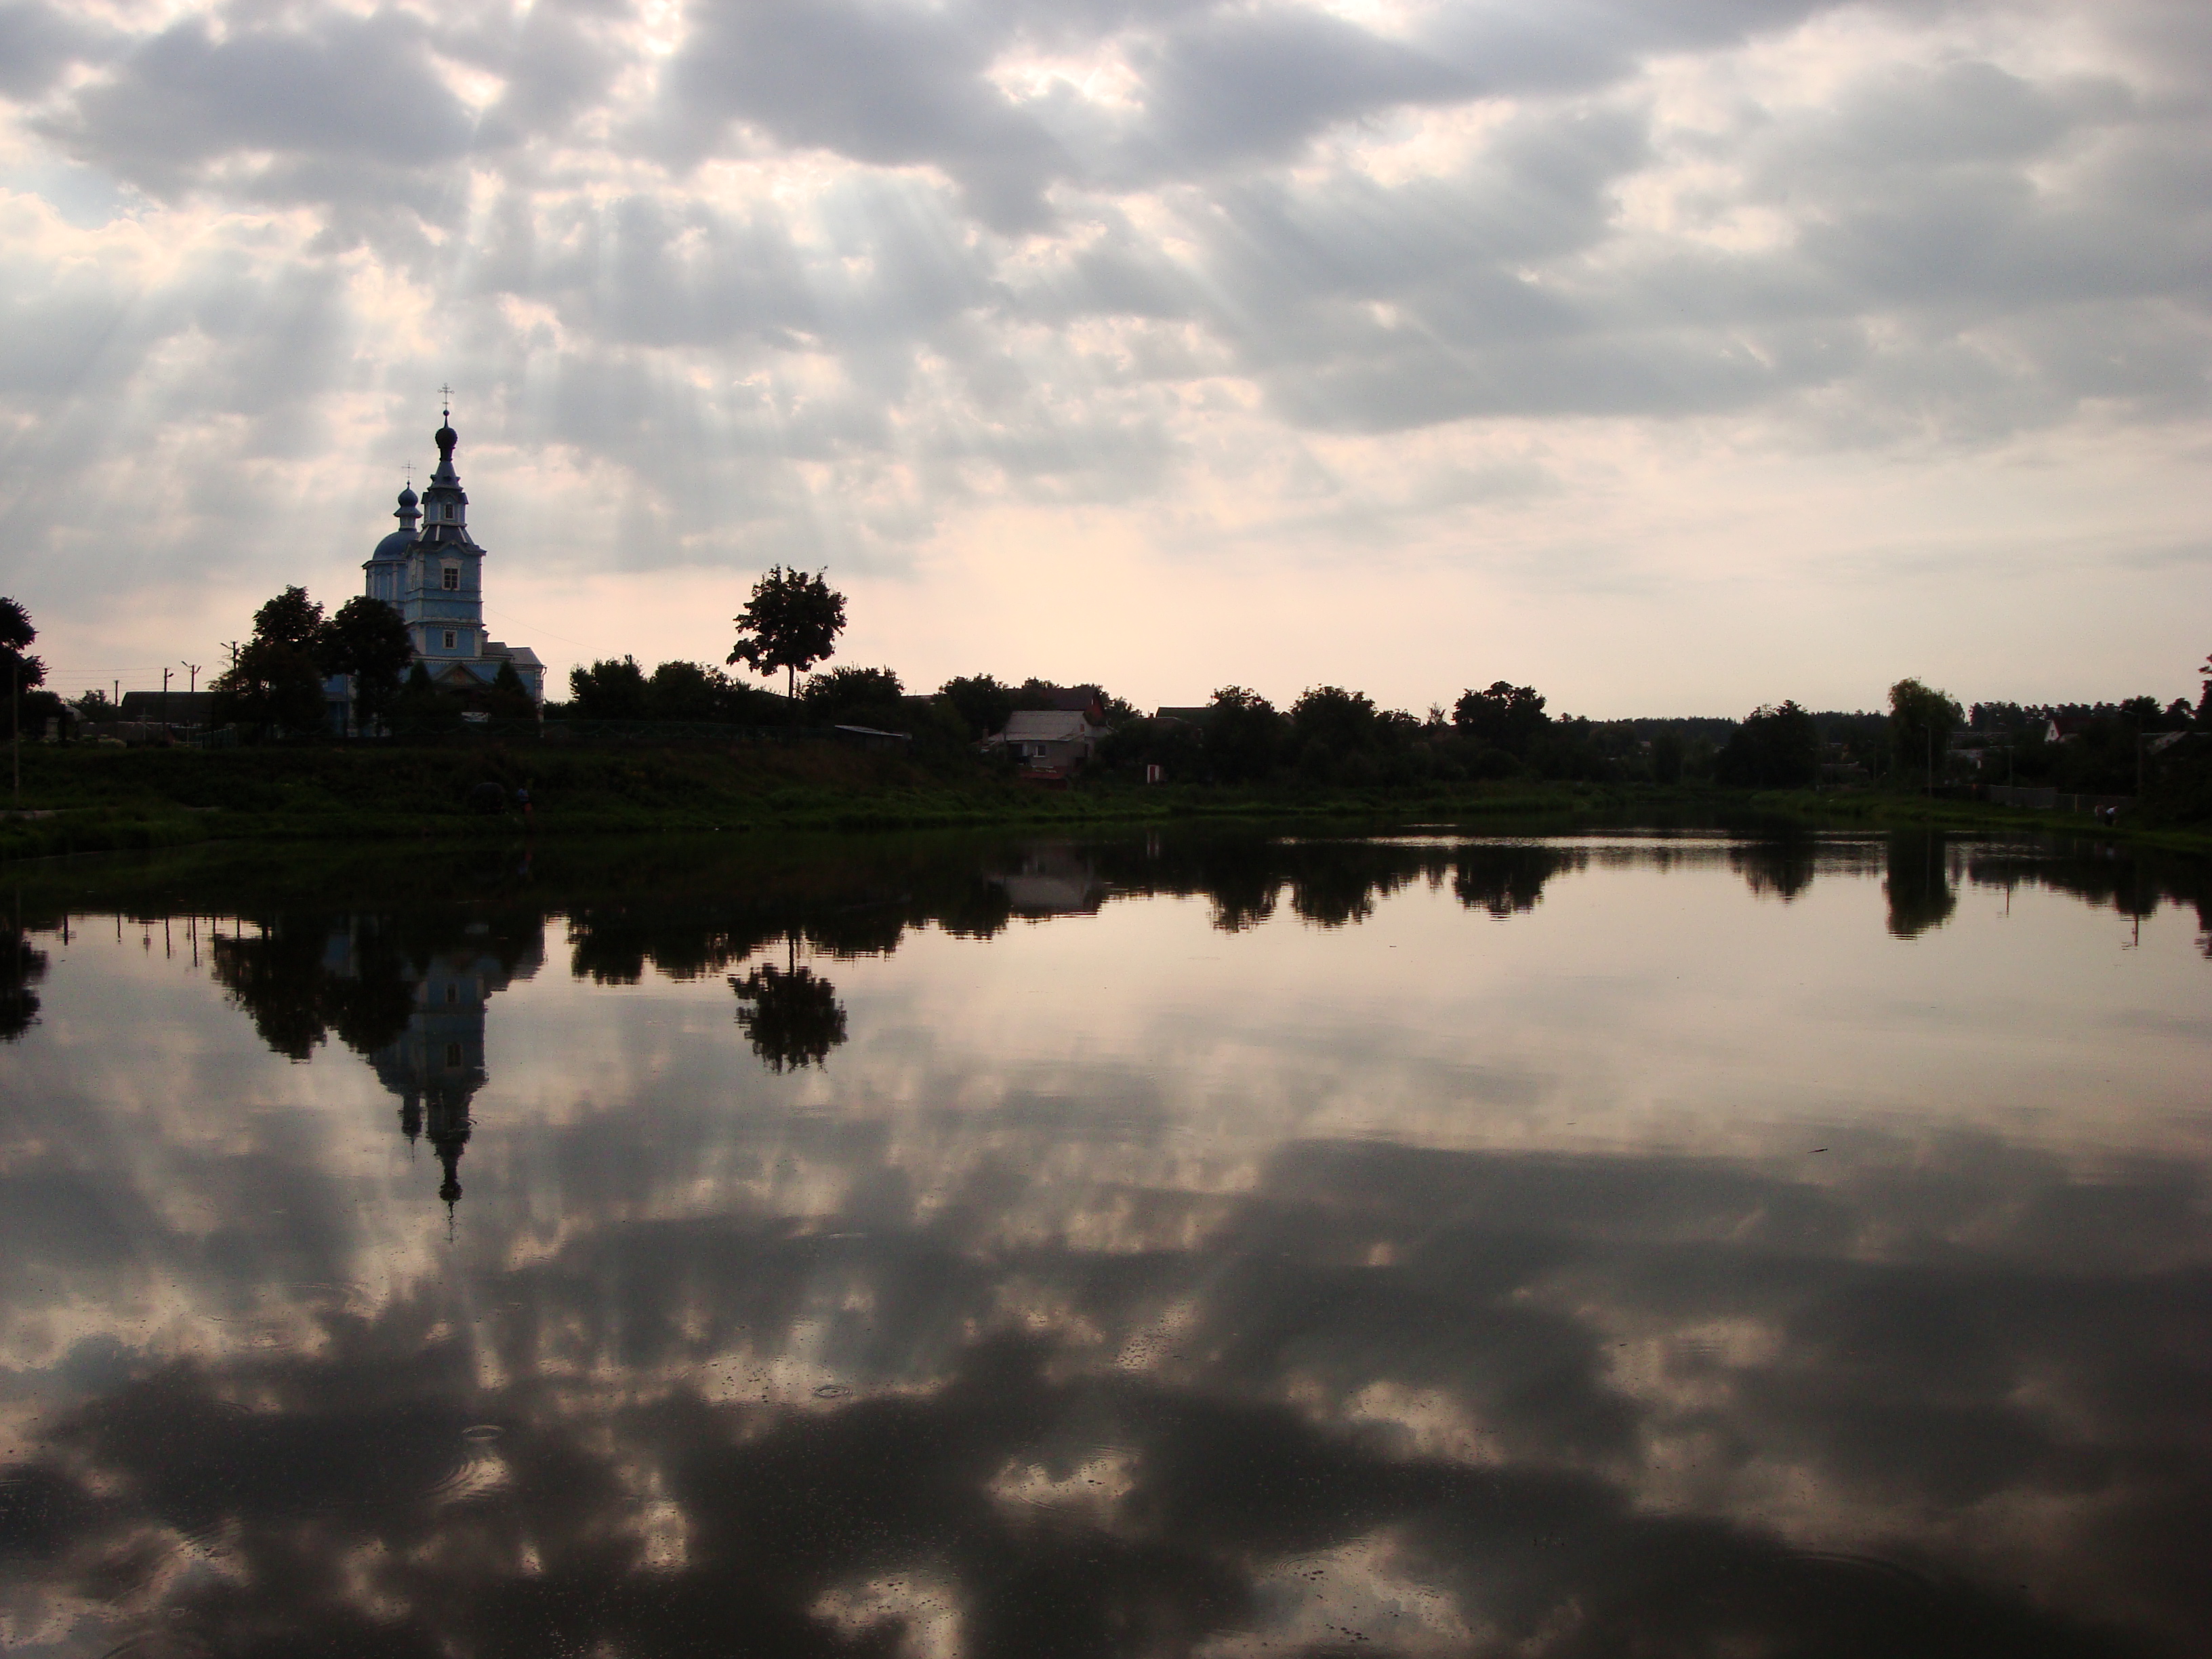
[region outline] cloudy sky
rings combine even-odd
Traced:
[[[1231,680],[1283,697],[1332,681],[1415,708],[1506,675],[1587,714],[1738,713],[1765,700],[1873,707],[1907,672],[1973,699],[2188,695],[2211,640],[2212,10],[2197,0],[1835,5],[1819,0],[537,0],[400,4],[0,0],[0,587],[32,606],[59,690],[158,684],[161,663],[210,662],[279,585],[347,597],[451,386],[495,633],[565,666],[601,654],[720,659],[752,575],[775,560],[824,568],[853,597],[844,661],[891,664],[915,687],[963,672],[1097,678],[1139,703],[1194,701]]]

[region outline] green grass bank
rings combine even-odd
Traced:
[[[606,749],[489,745],[440,748],[303,747],[217,750],[26,746],[21,796],[0,825],[0,860],[223,842],[297,843],[502,838],[523,828],[514,793],[526,787],[533,800],[529,830],[540,838],[726,832],[1094,826],[1188,819],[1329,823],[1374,830],[1427,823],[1570,826],[1579,823],[2052,831],[2131,839],[2182,851],[2212,853],[2212,832],[2097,825],[2088,818],[1905,796],[1506,781],[1399,788],[1153,787],[1095,780],[1067,790],[1043,789],[980,768],[936,771],[900,757],[818,744]],[[498,810],[473,810],[485,784],[498,786]]]

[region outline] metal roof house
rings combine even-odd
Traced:
[[[1106,735],[1106,726],[1080,710],[1024,710],[1012,713],[1004,731],[987,741],[991,745],[1006,747],[1018,762],[1025,775],[1047,779],[1068,777],[1090,759],[1099,740]]]

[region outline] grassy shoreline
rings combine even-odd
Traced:
[[[546,838],[710,833],[1018,828],[1074,830],[1190,821],[1258,823],[1328,823],[1375,831],[1425,823],[1479,824],[1508,818],[1557,829],[1594,823],[2058,833],[2126,841],[2181,852],[2212,854],[2212,830],[2098,825],[2090,817],[1910,796],[1513,781],[1394,789],[1251,788],[1096,783],[1053,791],[987,774],[947,777],[895,757],[820,747],[557,750],[472,749],[166,750],[25,750],[21,806],[0,818],[0,862],[78,853],[181,848],[217,842],[309,844],[489,841],[510,837],[525,826],[512,801],[519,786],[532,794],[532,834]],[[471,811],[471,793],[495,783],[506,805],[495,811]]]

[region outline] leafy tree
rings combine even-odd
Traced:
[[[258,737],[311,733],[321,728],[325,716],[322,671],[316,658],[324,625],[324,609],[297,586],[287,587],[255,612],[253,637],[239,651],[232,666],[212,682],[217,719],[245,725]]]
[[[535,701],[510,660],[502,659],[485,701],[490,713],[509,719],[533,719],[538,713]]]
[[[425,664],[417,660],[410,670],[393,707],[395,726],[410,734],[422,735],[459,726],[462,707],[459,699],[438,688]]]
[[[1716,759],[1716,777],[1722,784],[1757,787],[1802,787],[1815,781],[1819,759],[1819,736],[1813,717],[1791,700],[1778,707],[1761,707],[1746,717]]]
[[[1377,709],[1372,700],[1361,693],[1331,685],[1308,688],[1292,705],[1289,712],[1293,743],[1302,751],[1316,742],[1339,754],[1358,752],[1371,746],[1377,730]]]
[[[1665,729],[1658,732],[1651,740],[1651,764],[1654,781],[1665,785],[1680,783],[1684,769],[1686,746],[1682,734],[1677,730]]]
[[[896,672],[889,668],[842,667],[812,678],[801,699],[810,720],[820,725],[862,724],[887,728],[902,720],[903,685]]]
[[[711,722],[723,716],[721,691],[728,681],[720,670],[685,660],[671,659],[658,665],[645,684],[644,709],[648,718],[659,720],[696,722]]]
[[[97,689],[88,690],[77,699],[75,705],[79,719],[85,721],[106,721],[116,719],[119,712],[118,705],[112,702],[106,692]]]
[[[1945,692],[1928,687],[1915,678],[1906,678],[1893,684],[1890,690],[1889,736],[1900,777],[1919,773],[1932,782],[1935,757],[1945,753],[1951,733],[1959,727],[1964,717],[1961,707]]]
[[[1205,729],[1205,751],[1208,766],[1217,778],[1224,782],[1245,782],[1266,780],[1279,763],[1286,737],[1287,723],[1267,699],[1250,689],[1231,684],[1214,690]]]
[[[305,652],[315,647],[325,618],[324,606],[311,599],[303,588],[292,585],[263,605],[254,614],[253,630],[255,639],[277,642]]]
[[[738,636],[726,660],[732,665],[742,663],[765,677],[781,669],[787,674],[787,701],[796,709],[795,675],[834,654],[836,639],[846,626],[845,598],[826,585],[825,572],[811,574],[797,568],[787,571],[779,563],[757,582],[745,608],[734,620]]]
[[[1530,759],[1549,722],[1545,712],[1547,700],[1531,687],[1513,685],[1501,679],[1482,690],[1466,690],[1454,704],[1453,723],[1457,731],[1522,760]]]
[[[1003,730],[1015,707],[1015,691],[988,674],[952,678],[942,684],[938,693],[967,726],[974,738],[980,738]]]
[[[210,684],[216,695],[216,718],[220,721],[235,721],[261,737],[311,733],[321,726],[326,714],[321,677],[308,652],[277,640],[256,637],[241,648],[234,664]]]
[[[586,667],[576,666],[570,671],[570,713],[576,718],[595,720],[642,720],[648,716],[647,680],[633,657],[626,656],[619,661],[603,659]]]
[[[0,672],[7,675],[10,686],[19,683],[13,678],[19,664],[22,677],[19,684],[25,689],[44,684],[45,666],[40,659],[25,654],[38,635],[26,608],[12,598],[0,597]]]
[[[1161,765],[1168,780],[1180,783],[1202,780],[1210,769],[1205,737],[1200,729],[1179,720],[1139,720],[1114,728],[1099,747],[1097,760],[1108,770],[1133,779],[1143,777],[1146,766]]]
[[[44,685],[46,668],[41,658],[27,654],[27,648],[38,636],[26,608],[12,598],[0,598],[0,728],[12,732],[17,706],[24,708],[27,726],[47,714],[50,697],[27,701],[20,695]]]
[[[356,714],[363,729],[387,724],[394,710],[404,677],[413,659],[412,644],[401,617],[390,605],[366,595],[356,595],[319,627],[315,635],[313,653],[324,673],[352,676]],[[295,587],[263,608],[264,614],[291,594],[306,595]]]

